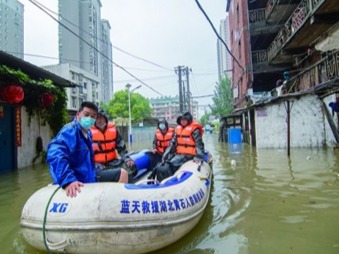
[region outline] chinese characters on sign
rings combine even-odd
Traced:
[[[16,107],[15,110],[15,129],[16,141],[16,145],[17,147],[21,146],[21,140],[22,142],[21,133],[21,107]]]
[[[149,201],[143,200],[145,201],[133,200],[121,200],[121,208],[120,213],[128,214],[139,213],[147,214],[148,213],[164,213],[171,212],[179,210],[183,210],[195,205],[203,199],[205,195],[204,191],[201,188],[198,192],[188,197],[184,198],[169,200],[153,200]]]

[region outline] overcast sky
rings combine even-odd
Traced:
[[[170,95],[174,96],[178,94],[178,78],[173,69],[179,65],[190,67],[192,71],[190,82],[192,96],[199,96],[213,94],[215,83],[218,79],[217,70],[217,50],[216,46],[217,38],[208,22],[194,0],[101,0],[102,5],[101,12],[102,19],[107,19],[111,26],[111,41],[114,46],[125,51],[134,56],[145,59],[160,66],[159,67],[138,59],[113,48],[113,61],[126,69],[162,95]],[[25,6],[24,16],[25,36],[25,60],[37,65],[58,64],[58,34],[57,30],[58,24],[51,18],[27,0],[20,0]],[[198,0],[216,28],[219,32],[220,20],[226,17],[226,0]],[[114,65],[114,91],[125,89],[126,82],[132,84],[132,88],[142,84]],[[144,85],[135,92],[151,99],[160,96]],[[53,11],[58,13],[57,0],[39,0],[37,1]],[[212,103],[211,97],[197,99],[200,105],[206,105]],[[30,56],[28,54],[45,56],[45,58]]]

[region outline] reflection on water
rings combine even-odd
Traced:
[[[255,254],[272,253],[278,254],[293,253],[323,253],[330,254],[339,253],[339,191],[339,152],[334,154],[332,150],[314,149],[292,149],[290,158],[287,157],[285,150],[269,149],[254,149],[243,143],[240,153],[233,153],[227,144],[217,142],[217,135],[207,134],[204,136],[206,147],[214,156],[214,176],[210,201],[199,225],[191,232],[176,243],[154,253],[164,254],[209,253]],[[31,254],[41,253],[25,244],[20,235],[19,221],[21,210],[25,202],[33,192],[50,182],[50,177],[46,164],[32,168],[23,169],[13,173],[0,175],[0,223],[1,228],[0,237],[1,248],[3,253],[24,253]],[[135,142],[131,150],[135,151],[145,148],[145,140],[141,142]],[[231,168],[231,160],[236,160],[236,168]],[[151,144],[151,134],[148,142]]]

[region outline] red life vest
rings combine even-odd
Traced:
[[[108,123],[104,132],[104,134],[101,130],[94,126],[91,128],[92,136],[92,141],[93,141],[92,145],[94,152],[94,161],[97,163],[101,163],[106,165],[109,162],[113,160],[118,158],[118,156],[116,150],[116,145],[117,131],[116,126],[112,123]]]
[[[177,154],[183,154],[196,156],[196,143],[193,138],[192,135],[195,129],[199,129],[199,130],[202,136],[203,135],[203,131],[202,126],[198,123],[194,121],[192,123],[184,127],[180,125],[176,126],[177,144],[176,150]]]
[[[174,129],[172,128],[168,128],[167,132],[164,134],[160,131],[162,130],[157,129],[155,134],[156,138],[156,150],[161,154],[163,154],[166,149],[169,145],[171,139],[173,138],[174,134]]]

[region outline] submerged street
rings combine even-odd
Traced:
[[[166,254],[207,253],[257,254],[270,253],[282,254],[289,253],[320,253],[333,254],[339,252],[339,223],[338,219],[339,201],[339,152],[331,149],[292,149],[288,159],[286,150],[268,149],[259,150],[244,143],[235,155],[226,143],[218,143],[218,135],[205,133],[204,138],[206,149],[210,151],[214,157],[213,169],[214,173],[210,202],[199,224],[188,234],[176,243],[154,253]],[[37,254],[44,253],[33,249],[26,244],[22,238],[19,225],[21,210],[25,202],[33,192],[46,185],[51,181],[47,165],[41,165],[33,167],[21,169],[16,172],[1,175],[0,182],[0,217],[1,225],[0,242],[4,253],[16,253]],[[132,150],[136,151],[145,148],[145,142],[151,144],[151,141],[144,140],[140,141],[136,138]]]

